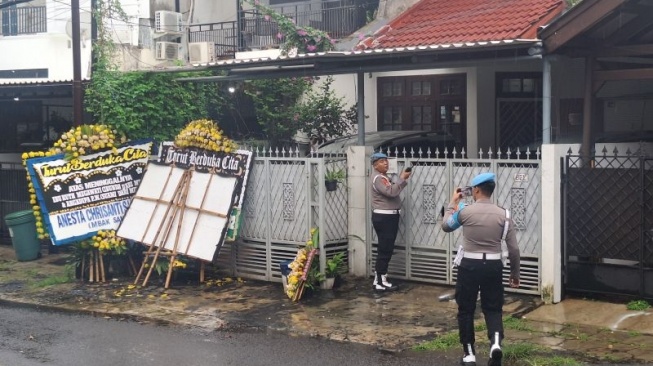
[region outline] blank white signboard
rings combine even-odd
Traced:
[[[158,246],[171,251],[207,261],[212,261],[217,247],[221,243],[227,224],[237,179],[221,177],[215,174],[193,171],[185,202],[185,209],[178,211],[171,221],[176,206],[171,205],[175,192],[180,185],[184,170],[172,166],[149,164],[142,182],[133,200],[122,221],[117,233],[120,237],[137,241],[152,246]]]

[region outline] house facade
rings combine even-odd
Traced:
[[[0,138],[0,161],[18,161],[20,152],[48,145],[50,141],[73,124],[73,77],[72,17],[70,1],[35,0],[2,7],[0,13],[0,48],[5,56],[0,59],[0,112],[3,130],[9,131]],[[196,2],[188,0],[123,0],[120,4],[126,18],[116,16],[103,20],[116,47],[116,63],[122,71],[139,70],[157,70],[166,67],[234,58],[237,52],[278,47],[280,42],[275,25],[258,14],[246,3],[241,7],[239,0],[227,0],[215,2]],[[328,31],[338,37],[346,37],[373,16],[379,0],[326,0],[304,1],[267,0],[262,2],[280,12],[292,17],[298,24],[309,25]],[[81,82],[83,86],[92,78],[92,41],[95,31],[92,21],[91,1],[82,1],[80,5],[80,46]],[[82,123],[92,123],[92,116],[82,115]]]

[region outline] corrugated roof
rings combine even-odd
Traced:
[[[421,0],[373,35],[361,41],[358,46],[361,49],[391,48],[440,44],[471,43],[517,39],[535,39],[537,35],[537,28],[550,22],[567,7],[564,0]]]
[[[441,50],[443,51],[450,50],[476,49],[525,44],[530,44],[537,40],[533,39],[505,39],[494,41],[466,42],[436,44],[404,47],[382,48],[360,50],[344,51],[334,51],[314,53],[289,55],[282,55],[274,57],[223,60],[211,63],[197,64],[192,65],[196,67],[242,65],[251,65],[255,67],[257,63],[260,63],[279,60],[313,60],[318,61],[323,58],[364,57],[368,55],[385,54],[399,54],[409,52],[413,53],[415,52]],[[167,70],[172,70],[175,68],[170,68]]]
[[[0,86],[36,86],[57,85],[72,84],[74,80],[51,80],[47,81],[37,80],[33,80],[25,81],[27,80],[19,81],[14,81],[11,79],[0,79]],[[89,82],[91,79],[82,79],[81,82]]]

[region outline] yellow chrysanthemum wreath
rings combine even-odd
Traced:
[[[236,143],[225,136],[223,132],[214,121],[205,119],[191,121],[177,136],[174,142],[176,146],[181,148],[188,147],[194,147],[206,150],[214,151],[218,152],[223,151],[227,153],[234,151],[237,147]]]
[[[113,253],[120,255],[127,252],[127,244],[125,240],[116,236],[116,230],[100,230],[91,239],[85,240],[81,243],[81,249],[91,249],[95,248],[103,254]]]
[[[288,277],[288,284],[286,290],[286,295],[291,299],[293,299],[299,289],[301,279],[307,264],[309,254],[312,249],[315,249],[318,244],[319,233],[317,228],[311,228],[310,233],[311,239],[309,239],[304,247],[299,249],[293,261],[288,265],[291,271]]]
[[[119,141],[116,140],[116,131],[105,125],[91,125],[83,125],[75,127],[64,133],[58,141],[56,141],[48,151],[28,152],[22,154],[22,158],[23,166],[26,166],[26,160],[30,158],[39,157],[47,157],[63,153],[65,160],[69,161],[85,155],[109,148],[116,149],[119,144],[126,141],[126,136],[121,136]],[[28,172],[27,174],[28,188],[30,196],[30,200],[36,221],[37,233],[39,239],[44,239],[49,237],[42,220],[40,208],[37,203],[37,199],[34,187]]]

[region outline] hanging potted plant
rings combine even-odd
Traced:
[[[341,274],[343,269],[344,263],[344,252],[341,252],[326,261],[325,274],[325,280],[321,284],[322,289],[332,289],[336,278]]]
[[[336,191],[338,183],[343,181],[345,177],[345,173],[343,169],[330,169],[328,167],[325,176],[325,184],[327,191]]]

